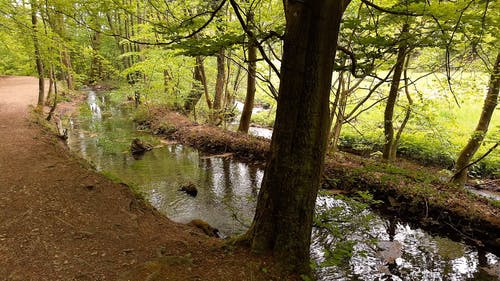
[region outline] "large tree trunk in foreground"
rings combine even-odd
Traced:
[[[384,131],[385,141],[383,151],[383,159],[390,161],[394,161],[396,157],[396,152],[397,148],[394,144],[394,129],[393,125],[394,111],[398,95],[400,82],[403,71],[406,56],[407,48],[406,36],[408,32],[409,26],[408,24],[404,24],[401,32],[401,36],[403,41],[399,43],[397,58],[388,98],[384,114]]]
[[[257,49],[256,44],[253,38],[249,38],[248,51],[248,63],[247,86],[247,90],[244,107],[243,108],[239,124],[238,131],[248,133],[249,128],[253,109],[254,105],[254,100],[256,89],[256,71]],[[247,22],[249,26],[253,24],[253,12],[249,10],[247,17]]]
[[[310,245],[313,216],[317,192],[319,187],[328,135],[329,115],[329,97],[335,52],[341,17],[348,1],[316,1],[285,1],[286,28],[276,120],[271,145],[271,149],[258,199],[256,212],[252,225],[243,238],[250,242],[252,248],[256,253],[272,252],[285,273],[310,274]]]
[[[45,88],[44,73],[44,67],[43,62],[41,57],[40,46],[38,36],[38,29],[37,10],[37,6],[36,1],[30,0],[31,10],[32,35],[34,46],[36,67],[38,76],[39,84],[38,100],[37,102],[38,106],[44,106],[44,97],[45,93],[44,88]]]
[[[462,150],[459,155],[454,169],[457,173],[452,178],[453,183],[463,186],[467,179],[467,166],[482,143],[488,130],[489,124],[498,102],[500,87],[500,53],[498,53],[496,59],[490,79],[488,91],[484,103],[480,119],[474,132],[466,145]]]

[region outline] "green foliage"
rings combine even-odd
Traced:
[[[267,127],[273,127],[274,125],[274,116],[272,115],[267,111],[263,111],[256,113],[252,114],[252,118],[251,121],[252,123]]]
[[[451,168],[459,152],[467,142],[475,128],[482,109],[483,99],[488,78],[487,74],[483,73],[469,72],[458,75],[452,81],[457,87],[454,93],[460,102],[460,107],[455,103],[454,98],[447,94],[446,76],[440,75],[425,77],[418,81],[411,93],[420,102],[413,107],[412,117],[403,133],[398,150],[398,155],[429,165],[435,165],[445,168]],[[382,123],[384,106],[377,106],[361,115],[354,121],[343,127],[340,143],[340,147],[349,150],[353,150],[364,155],[381,150],[383,145],[383,132]],[[500,161],[500,151],[495,151],[471,169],[471,174],[477,176],[499,176],[498,168]],[[494,115],[485,142],[476,155],[478,157],[488,150],[491,143],[500,138],[500,119],[499,115]],[[396,122],[400,122],[406,105],[401,96],[402,101],[396,115]],[[418,77],[423,75],[418,73],[409,73],[413,77]]]

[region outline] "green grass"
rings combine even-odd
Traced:
[[[482,109],[483,100],[486,93],[489,76],[485,73],[464,72],[454,76],[452,81],[453,95],[450,91],[444,74],[431,75],[419,80],[414,87],[410,87],[410,93],[414,101],[413,112],[410,120],[402,136],[397,155],[416,161],[425,165],[434,165],[448,169],[452,168],[459,152],[465,145],[475,129]],[[368,110],[355,119],[343,126],[340,142],[341,147],[354,150],[368,154],[375,151],[381,151],[384,143],[383,135],[383,115],[385,107],[385,101]],[[472,176],[486,176],[500,177],[500,149],[499,148],[469,170]],[[500,137],[500,114],[497,108],[490,125],[484,144],[476,154],[476,158],[484,154]],[[399,126],[408,104],[402,92],[395,113],[395,126]],[[259,114],[253,117],[252,121],[265,126],[273,123],[274,115]],[[348,100],[347,113],[355,106],[355,102],[365,95],[367,91],[359,90]],[[368,101],[365,106],[369,105],[375,100],[386,96],[388,91],[388,85],[380,87],[380,91],[373,99]],[[411,73],[410,77],[415,79],[423,75],[422,73]],[[257,99],[264,99],[265,94],[257,92]],[[368,87],[369,83],[362,83],[361,87]]]
[[[430,76],[419,81],[416,86],[418,92],[413,88],[411,94],[415,102],[412,117],[403,134],[398,151],[404,157],[416,160],[424,164],[431,164],[447,168],[451,168],[460,150],[467,142],[474,130],[481,113],[488,78],[487,74],[465,73],[453,80],[454,86],[454,92],[459,104],[455,103],[455,99],[446,86],[443,75],[439,75],[438,78]],[[380,150],[383,145],[383,114],[385,103],[381,103],[360,116],[349,125],[344,126],[341,138],[341,146],[352,148],[359,146],[367,146],[373,150]],[[471,174],[479,176],[500,176],[498,168],[500,164],[500,151],[496,150],[472,168]],[[476,158],[485,153],[500,136],[500,116],[497,109],[490,124],[490,129],[483,145],[476,154]],[[399,105],[395,112],[397,126],[403,117],[407,103],[405,97],[401,96]],[[412,75],[417,77],[419,73]]]

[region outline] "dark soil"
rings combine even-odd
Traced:
[[[1,77],[0,82],[0,180],[0,280],[184,280],[282,280],[276,276],[271,258],[251,255],[246,249],[227,247],[222,240],[209,237],[197,228],[173,222],[136,198],[127,186],[113,182],[89,169],[79,160],[72,157],[57,137],[28,120],[28,105],[34,104],[37,93],[37,80],[29,77]]]

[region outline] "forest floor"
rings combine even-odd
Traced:
[[[29,77],[0,77],[0,274],[0,280],[195,280],[278,280],[270,258],[253,256],[244,249],[228,247],[220,240],[206,236],[199,229],[173,222],[137,199],[127,187],[113,182],[103,176],[92,171],[80,160],[73,157],[58,138],[30,120],[29,106],[35,104],[37,95],[37,80]]]
[[[326,157],[323,187],[333,194],[344,193],[355,193],[361,191],[368,191],[384,203],[374,207],[385,213],[398,216],[406,221],[415,223],[433,232],[444,232],[478,245],[487,247],[489,251],[500,254],[500,208],[499,203],[474,194],[467,189],[453,186],[447,183],[449,175],[441,173],[442,168],[424,166],[399,158],[396,163],[385,163],[379,158],[368,158],[346,153],[336,153],[335,157]],[[269,140],[229,131],[216,127],[194,123],[184,116],[160,106],[149,108],[149,114],[142,116],[143,120],[136,120],[142,127],[150,129],[152,133],[189,145],[206,152],[217,154],[232,154],[242,160],[263,165],[269,149]],[[498,180],[490,182],[490,186],[498,192]]]

